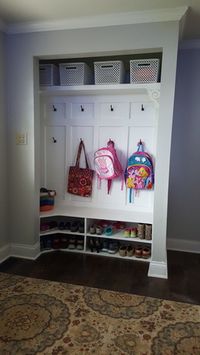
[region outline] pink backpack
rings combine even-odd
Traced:
[[[100,188],[101,180],[105,178],[108,182],[108,191],[107,189],[108,194],[110,193],[111,183],[112,185],[112,180],[121,176],[121,189],[123,189],[123,169],[117,156],[116,150],[115,150],[114,146],[114,142],[110,139],[107,144],[107,147],[104,147],[97,150],[94,155],[94,164],[95,170],[97,174],[98,180],[98,185]]]

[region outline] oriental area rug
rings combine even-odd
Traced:
[[[54,355],[79,355],[83,354],[114,355],[134,354],[139,355],[200,355],[200,306],[122,293],[56,282],[42,280],[0,273],[0,355],[31,355],[35,354]]]

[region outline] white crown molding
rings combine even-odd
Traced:
[[[95,16],[75,18],[67,19],[56,21],[37,22],[27,23],[11,24],[7,26],[6,33],[10,34],[25,33],[45,31],[60,30],[73,29],[90,28],[110,26],[124,25],[144,23],[161,22],[176,21],[180,21],[186,12],[189,7],[185,6],[184,7],[180,7],[164,9],[157,9],[145,11],[140,11],[120,13],[115,13]]]
[[[197,49],[200,49],[200,39],[194,39],[192,40],[185,40],[181,42],[180,41],[179,50]]]

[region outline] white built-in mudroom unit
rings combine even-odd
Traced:
[[[58,248],[58,239],[60,239],[60,248],[76,252],[92,253],[101,256],[124,257],[125,248],[129,248],[124,258],[134,260],[150,261],[152,243],[151,232],[145,239],[145,231],[138,237],[134,230],[139,225],[150,230],[153,223],[154,190],[142,190],[137,194],[132,193],[131,203],[129,200],[129,192],[123,181],[123,176],[113,180],[110,193],[107,193],[107,181],[103,180],[99,188],[96,173],[93,179],[92,197],[83,197],[74,195],[67,192],[67,183],[69,167],[75,164],[79,143],[82,138],[85,145],[89,166],[94,170],[94,153],[98,148],[106,146],[110,138],[114,141],[119,159],[125,173],[128,157],[137,149],[137,145],[141,138],[147,152],[151,154],[155,166],[156,158],[156,147],[159,112],[160,83],[130,83],[130,58],[136,58],[133,54],[128,60],[124,55],[120,61],[108,60],[105,56],[103,63],[95,58],[95,63],[102,63],[102,71],[96,73],[96,81],[103,81],[105,84],[50,86],[41,86],[40,93],[41,112],[40,116],[41,122],[41,185],[56,190],[56,204],[53,210],[41,213],[41,230],[40,235],[41,249],[48,250],[52,247]],[[161,56],[155,53],[150,55],[151,58],[156,56],[160,58],[138,60],[139,65],[143,64],[141,75],[145,74],[147,64],[150,65],[149,73],[153,72],[152,80],[159,77],[158,62],[161,66]],[[79,67],[83,65],[74,60],[76,64],[71,64],[66,67],[66,78],[71,77],[76,83]],[[52,69],[52,64],[41,65],[42,75],[44,70]],[[85,167],[84,153],[81,154],[80,167]],[[125,65],[127,72],[120,80],[120,74]],[[102,232],[93,230],[93,226],[101,226]],[[122,83],[109,84],[109,80],[122,81]],[[67,70],[72,70],[75,74],[69,74]],[[67,64],[60,64],[61,68],[66,66]],[[80,232],[79,224],[83,225]],[[140,255],[144,248],[144,255]],[[127,77],[128,84],[124,82]],[[82,60],[87,63],[87,58]]]
[[[127,20],[123,23],[77,24],[77,28],[72,28],[60,30],[8,35],[7,54],[9,58],[8,64],[9,100],[8,125],[11,163],[10,174],[14,179],[10,191],[13,201],[20,201],[19,205],[9,205],[11,217],[9,255],[31,258],[36,258],[40,253],[53,251],[44,243],[55,238],[63,240],[61,249],[70,252],[120,258],[126,261],[137,260],[149,263],[148,276],[168,278],[166,245],[169,169],[177,52],[179,36],[179,27],[184,11],[179,9],[155,22],[134,24]],[[94,152],[107,144],[108,139],[114,140],[119,159],[125,171],[128,157],[136,150],[140,138],[144,143],[145,149],[153,158],[155,177],[154,190],[139,191],[129,203],[128,191],[125,184],[121,190],[121,179],[113,180],[110,193],[107,195],[107,183],[103,180],[99,189],[95,173],[93,180],[93,189],[91,197],[81,197],[67,193],[67,182],[69,166],[74,165],[80,138],[84,141],[90,168],[94,168]],[[60,85],[39,86],[39,64],[44,63],[63,63],[86,62],[93,69],[93,61],[120,60],[125,64],[126,75],[123,83],[111,84]],[[159,58],[159,78],[157,82],[139,84],[130,82],[130,60],[140,58]],[[53,210],[40,212],[40,187],[56,190],[55,203]],[[139,224],[152,226],[152,237],[145,239],[126,235],[124,229],[134,229]],[[150,250],[148,257],[137,258],[134,254],[123,256],[120,252],[120,246],[132,245],[134,249],[145,249]],[[107,240],[119,244],[117,253],[111,253],[97,249],[98,243],[103,244]],[[102,225],[118,226],[110,235],[98,234],[91,227]],[[53,222],[60,226],[64,224],[69,227],[49,230],[40,227]],[[75,241],[81,247],[69,248],[69,239]],[[80,228],[73,231],[68,225],[78,222]],[[23,138],[23,142],[16,142],[16,131]],[[80,164],[84,167],[84,160],[82,155]]]

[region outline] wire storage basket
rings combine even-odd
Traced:
[[[59,67],[54,64],[40,64],[39,67],[39,80],[40,86],[50,86],[59,85]]]
[[[157,58],[153,59],[146,59],[134,60],[130,60],[130,83],[154,83],[158,81],[159,67],[159,60],[160,59]]]
[[[122,61],[106,61],[102,62],[94,62],[95,83],[96,84],[116,84],[123,83],[125,74],[124,65]]]
[[[67,86],[91,84],[92,82],[92,72],[90,68],[86,63],[81,62],[79,63],[61,63],[59,64],[60,78],[60,84],[63,86]]]

